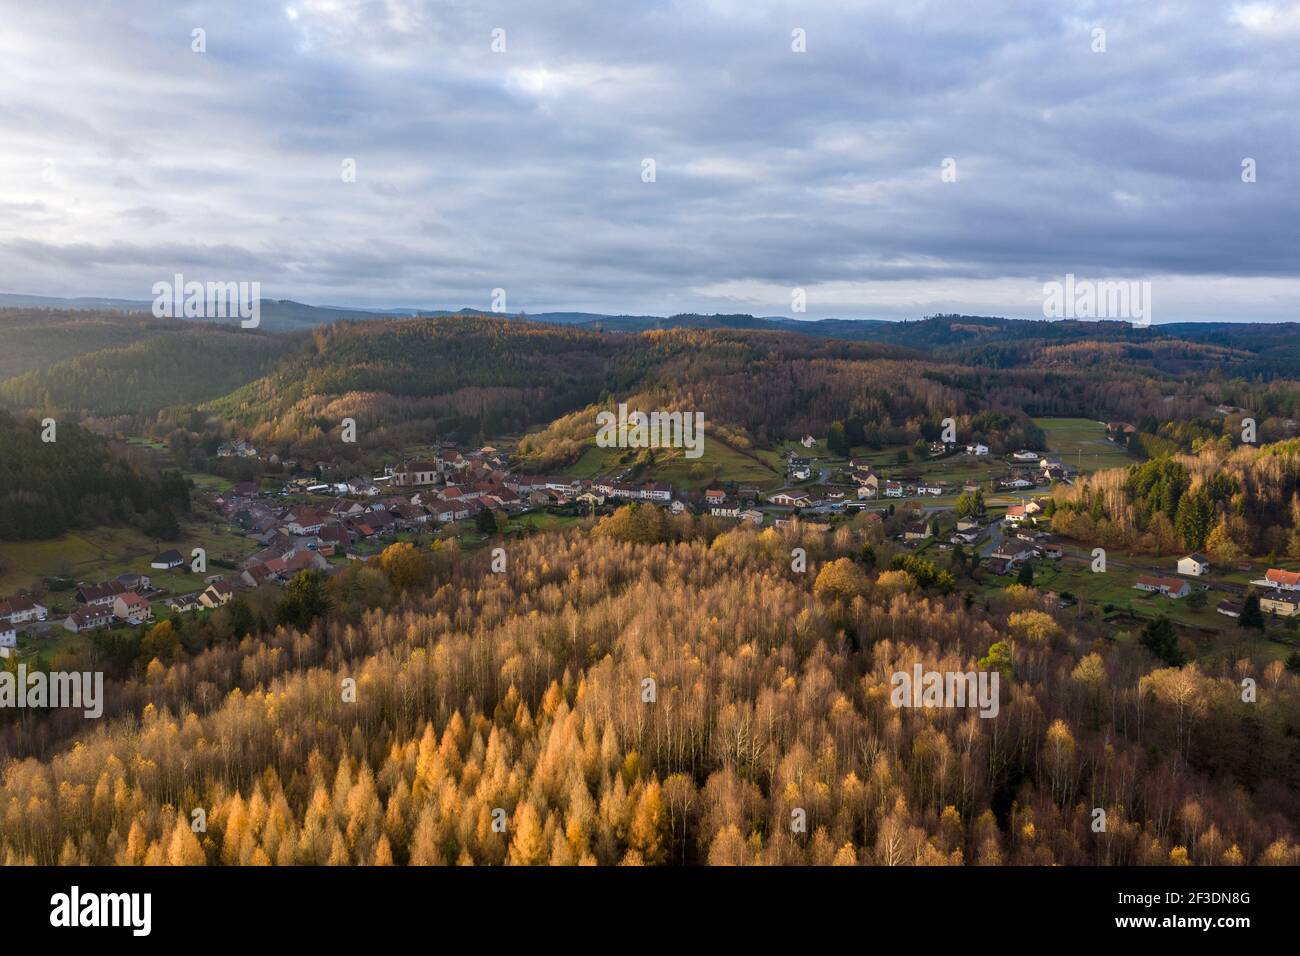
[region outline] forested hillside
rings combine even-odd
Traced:
[[[130,523],[157,537],[174,537],[177,517],[189,510],[189,493],[187,483],[176,472],[166,472],[156,477],[141,472],[115,453],[105,440],[71,423],[57,423],[54,441],[42,441],[42,425],[34,419],[20,421],[0,411],[0,539],[52,538],[71,528]]]
[[[303,339],[229,327],[175,321],[151,329],[149,337],[126,346],[105,348],[60,361],[0,383],[0,403],[33,413],[57,415],[71,414],[105,418],[129,416],[146,423],[157,410],[172,406],[194,404],[224,395],[270,371],[283,356],[302,350]]]
[[[0,310],[0,382],[27,372],[38,371],[66,359],[105,348],[126,346],[156,334],[161,324],[144,313],[130,315],[111,311],[51,311],[40,309],[17,308]]]
[[[566,327],[529,324],[483,316],[456,316],[432,319],[342,323],[313,331],[309,353],[281,363],[273,373],[199,409],[237,424],[258,443],[301,451],[337,452],[337,432],[344,417],[354,418],[370,447],[394,447],[453,431],[470,440],[480,435],[489,437],[535,425],[595,399],[607,385],[611,358],[626,346],[622,341]]]
[[[523,444],[525,465],[544,470],[573,462],[591,438],[595,411],[623,400],[645,407],[702,410],[715,436],[739,448],[766,448],[805,433],[825,436],[837,422],[869,446],[936,439],[944,417],[957,419],[960,441],[984,441],[997,453],[1040,443],[1029,418],[1067,416],[1130,421],[1139,427],[1133,448],[1147,455],[1191,451],[1194,440],[1226,436],[1246,414],[1257,419],[1261,440],[1274,441],[1296,433],[1286,422],[1300,417],[1300,387],[1278,373],[1278,357],[1299,346],[1291,325],[1212,335],[1198,325],[1139,329],[1115,322],[1021,322],[949,315],[912,323],[868,323],[853,341],[808,334],[811,328],[839,335],[833,322],[809,323],[798,331],[747,316],[681,316],[676,327],[633,334],[467,313],[427,318],[376,318],[364,314],[307,332],[276,335],[205,324],[85,312],[62,316],[31,313],[15,342],[27,372],[0,384],[0,401],[14,410],[65,413],[102,429],[182,437],[193,447],[240,436],[284,455],[311,459],[385,452],[447,436],[473,441],[532,431]],[[343,418],[354,418],[364,435],[359,445],[344,449],[336,439]],[[1224,403],[1238,411],[1216,417],[1213,410]],[[74,330],[88,329],[81,346]]]
[[[290,624],[187,652],[172,640],[153,644],[170,661],[141,659],[125,684],[109,687],[110,713],[76,740],[6,766],[0,796],[0,855],[6,863],[479,863],[1162,864],[1298,863],[1300,680],[1277,663],[1258,673],[1246,662],[1220,673],[1164,667],[1133,640],[1116,640],[1092,622],[1056,622],[1040,594],[1013,586],[986,607],[922,588],[907,571],[876,571],[860,557],[873,540],[865,527],[791,537],[740,530],[719,534],[700,519],[638,521],[625,511],[597,529],[536,536],[510,544],[508,573],[489,574],[487,553],[352,569],[352,584],[330,584],[336,611],[308,626]],[[899,709],[890,704],[890,675],[918,664],[939,671],[997,668],[1003,676],[1000,712],[989,720],[962,709]],[[1259,699],[1245,716],[1238,683],[1244,675],[1259,680]],[[790,548],[808,548],[809,572],[791,573]],[[4,730],[7,751],[24,753],[24,728]],[[206,833],[190,829],[194,809],[206,811]],[[1106,810],[1105,832],[1093,831],[1094,807]],[[806,833],[791,828],[795,809],[806,813]]]
[[[1300,440],[1294,439],[1257,447],[1213,441],[1200,445],[1198,454],[1164,455],[1127,469],[1102,471],[1055,490],[1054,530],[1075,539],[1166,556],[1182,551],[1207,551],[1215,562],[1234,567],[1247,554],[1287,555],[1300,560]]]

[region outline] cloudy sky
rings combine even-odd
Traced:
[[[1154,319],[1300,320],[1300,3],[863,2],[472,0],[259,0],[0,3],[0,7],[0,290],[58,296],[103,295],[148,300],[152,283],[181,271],[187,279],[261,281],[264,296],[352,306],[484,307],[502,287],[508,311],[578,310],[623,313],[733,311],[792,316],[792,289],[806,290],[807,317],[912,318],[937,312],[1042,316],[1044,283],[1065,277],[1151,281]],[[1244,159],[1254,159],[1256,182],[1243,182]]]

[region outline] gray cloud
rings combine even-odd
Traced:
[[[1016,2],[865,4],[726,1],[635,4],[293,0],[282,6],[245,2],[158,3],[26,5],[11,10],[0,43],[0,80],[17,95],[0,120],[0,209],[1,288],[41,294],[146,297],[153,282],[183,268],[198,278],[259,279],[265,295],[347,305],[487,306],[494,287],[507,289],[509,309],[661,312],[688,309],[788,314],[794,286],[808,290],[808,316],[913,317],[929,310],[1038,314],[1042,283],[1065,275],[1151,279],[1158,319],[1295,319],[1300,295],[1296,125],[1300,4],[1075,4],[1042,9]],[[1257,160],[1258,182],[1241,182],[1242,158]],[[792,29],[806,30],[807,53],[791,52]],[[193,29],[206,30],[206,53],[190,52]],[[656,182],[641,182],[643,158],[657,163]],[[957,182],[941,181],[941,162],[955,160]],[[1092,52],[1094,28],[1106,30],[1106,53]],[[495,28],[505,30],[506,52],[490,50]],[[339,175],[346,159],[356,161],[356,183]]]

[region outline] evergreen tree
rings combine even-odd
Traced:
[[[1185,662],[1185,657],[1179,645],[1176,631],[1168,618],[1161,616],[1148,623],[1142,631],[1139,642],[1152,654],[1170,666],[1180,666]]]
[[[1258,594],[1252,591],[1248,593],[1243,602],[1242,610],[1238,618],[1238,626],[1245,628],[1251,628],[1263,630],[1265,626],[1265,618],[1262,611]]]

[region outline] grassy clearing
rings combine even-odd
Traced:
[[[1060,459],[1062,463],[1086,473],[1104,469],[1126,467],[1137,462],[1137,458],[1107,439],[1105,425],[1088,419],[1076,418],[1036,418],[1032,421],[1046,433],[1049,453]]]
[[[1039,561],[1035,563],[1034,585],[1037,589],[1069,594],[1099,611],[1110,605],[1113,614],[1135,617],[1136,623],[1114,623],[1115,630],[1139,630],[1146,621],[1163,616],[1185,629],[1184,633],[1193,637],[1201,657],[1248,656],[1265,661],[1284,658],[1294,650],[1300,631],[1290,630],[1283,621],[1270,621],[1265,633],[1248,632],[1239,627],[1235,619],[1216,613],[1216,605],[1227,596],[1224,592],[1208,590],[1206,606],[1196,611],[1185,598],[1176,600],[1137,590],[1131,587],[1139,572],[1113,569],[1105,573],[1093,573],[1087,564]],[[979,595],[985,596],[1015,582],[1016,575],[999,577],[987,576]]]
[[[182,521],[183,536],[179,541],[159,543],[134,529],[103,527],[69,533],[56,538],[38,541],[0,542],[0,560],[5,570],[0,575],[0,595],[41,587],[43,577],[65,577],[77,581],[103,582],[128,572],[148,575],[155,587],[180,593],[201,587],[201,576],[187,573],[181,569],[155,570],[148,567],[152,558],[159,550],[178,549],[188,560],[193,547],[203,547],[208,554],[208,573],[227,571],[219,562],[235,566],[257,548],[255,542],[211,521]],[[67,605],[71,591],[50,592],[49,600]]]
[[[760,454],[758,461],[718,441],[705,440],[703,454],[698,459],[686,459],[683,449],[656,449],[656,464],[643,470],[637,477],[637,481],[656,480],[671,483],[674,487],[689,490],[700,490],[717,481],[733,481],[745,484],[754,484],[762,488],[779,486],[780,468],[775,453]],[[630,469],[640,453],[639,449],[602,448],[590,443],[576,464],[562,471],[566,474],[580,478],[591,478],[602,475],[615,474]],[[771,468],[763,464],[771,459]]]
[[[519,515],[511,518],[508,526],[510,530],[518,529],[525,531],[553,531],[589,521],[587,516],[556,515],[543,512]]]

